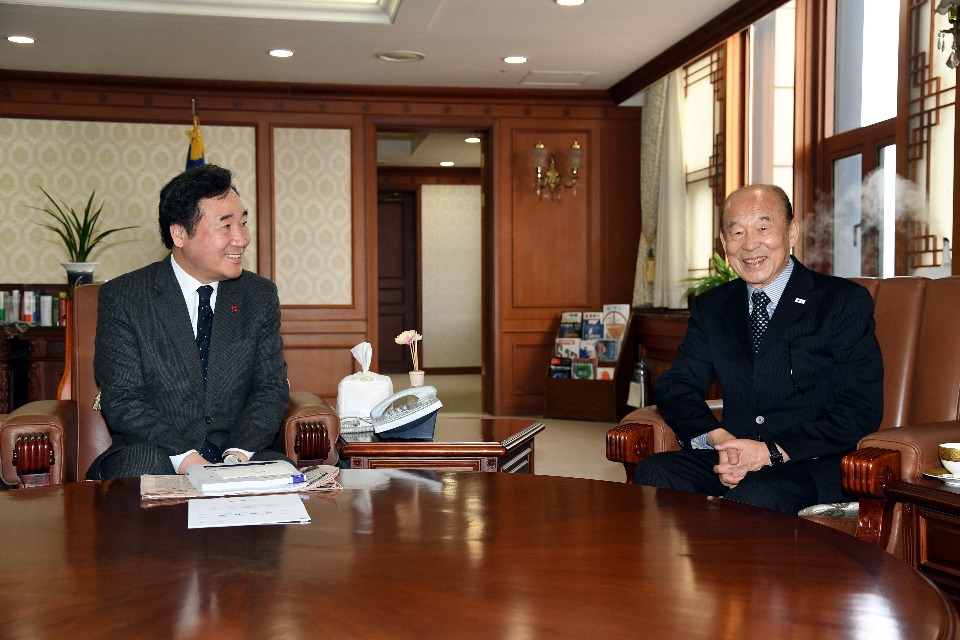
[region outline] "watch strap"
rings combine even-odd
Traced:
[[[769,452],[770,459],[771,465],[776,466],[784,463],[783,455],[780,451],[775,442],[769,441],[771,442],[766,442]]]

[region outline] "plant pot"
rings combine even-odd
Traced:
[[[95,262],[84,262],[78,263],[66,262],[60,264],[66,269],[68,285],[72,288],[85,284],[93,284],[93,274],[99,263]]]
[[[424,382],[425,371],[420,370],[409,371],[409,375],[411,387],[423,386]]]

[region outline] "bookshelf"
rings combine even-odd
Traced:
[[[5,414],[28,402],[38,400],[55,399],[65,364],[65,330],[63,326],[43,326],[19,321],[5,321],[0,327],[0,414]],[[7,283],[0,285],[0,291],[41,291],[57,299],[60,291],[70,291],[67,284],[21,284]],[[55,321],[59,319],[59,309],[53,315]]]
[[[617,422],[634,408],[626,404],[635,363],[638,355],[636,330],[634,330],[635,314],[631,313],[629,318],[617,362],[608,364],[616,369],[613,380],[582,380],[570,378],[552,378],[545,374],[544,416],[550,418],[589,420]]]

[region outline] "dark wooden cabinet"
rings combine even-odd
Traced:
[[[25,403],[38,400],[55,399],[65,364],[65,329],[61,326],[40,326],[22,322],[17,318],[5,318],[4,324],[0,326],[0,414],[8,413]],[[7,292],[18,290],[22,296],[24,291],[38,291],[53,298],[52,319],[54,323],[60,323],[59,295],[70,288],[65,284],[21,284],[7,283],[0,285],[0,290]]]
[[[7,413],[26,403],[38,400],[55,399],[65,364],[65,331],[63,327],[30,327],[25,328],[22,333],[3,333],[0,348],[0,414]]]
[[[921,479],[893,481],[886,489],[887,495],[903,504],[903,559],[933,582],[960,608],[960,487],[943,484],[939,480]]]

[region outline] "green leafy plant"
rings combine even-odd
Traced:
[[[98,231],[97,227],[103,208],[103,201],[94,212],[93,205],[95,189],[91,194],[81,215],[63,201],[59,203],[41,187],[39,188],[51,204],[45,207],[29,207],[48,214],[55,222],[48,223],[36,222],[36,224],[52,231],[60,237],[69,255],[69,262],[87,262],[89,255],[106,237],[123,230],[135,228],[135,226],[127,226]]]
[[[719,285],[738,278],[738,276],[720,255],[715,251],[711,257],[711,272],[703,276],[686,278],[682,282],[690,283],[689,287],[683,294],[682,299],[698,295]]]

